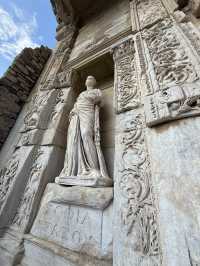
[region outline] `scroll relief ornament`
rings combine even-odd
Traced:
[[[132,38],[129,38],[113,48],[113,56],[115,64],[115,87],[116,101],[115,106],[117,114],[118,113],[133,109],[139,106],[140,102],[140,96],[138,91],[137,80],[137,76],[135,64],[135,55],[134,42]]]
[[[199,96],[200,98],[199,79],[195,66],[196,65],[184,42],[181,38],[180,32],[176,29],[173,23],[170,19],[165,19],[149,29],[144,30],[143,37],[147,45],[149,52],[151,61],[152,61],[155,73],[154,83],[154,88],[157,81],[157,90],[150,95],[144,97],[144,106],[147,126],[151,126],[162,123],[167,121],[195,115],[199,114]]]
[[[33,95],[33,96],[30,103],[29,102],[28,110],[24,118],[24,126],[23,131],[32,130],[30,129],[35,129],[38,125],[40,121],[40,115],[42,111],[43,108],[47,102],[49,97],[51,94],[51,92],[50,91],[40,92],[40,91]]]
[[[55,89],[55,88],[57,84],[57,75],[63,61],[64,55],[64,53],[62,53],[58,55],[54,54],[54,57],[52,58],[52,62],[48,70],[48,74],[47,72],[45,80],[41,82],[41,90],[50,90]],[[59,50],[59,47],[58,48]]]
[[[145,142],[143,132],[142,116],[140,114],[128,123],[121,139],[121,145],[123,146],[122,163],[123,167],[120,171],[120,177],[119,185],[124,204],[121,210],[121,214],[122,226],[128,237],[132,233],[136,234],[136,239],[134,242],[134,250],[142,255],[143,258],[148,257],[155,263],[151,265],[160,265],[160,246],[157,219],[157,211],[154,203],[154,199],[152,189],[150,168],[148,154],[146,150]]]
[[[149,0],[136,0],[135,3],[137,11],[138,18],[140,26],[140,28],[144,28],[153,24],[157,21],[158,21],[166,17],[167,17],[167,13],[161,1],[162,0],[153,0],[155,1]]]
[[[191,83],[198,79],[197,73],[194,67],[191,59],[186,48],[181,40],[181,37],[177,30],[170,19],[166,19],[158,23],[149,29],[143,30],[143,38],[147,45],[149,52],[150,56],[150,60],[152,61],[154,69],[158,83],[160,89],[185,83]]]
[[[41,158],[44,153],[44,152],[40,146],[34,157],[34,162],[31,168],[30,176],[28,181],[23,195],[20,202],[20,205],[15,216],[12,224],[15,226],[22,228],[20,229],[25,229],[25,225],[26,226],[28,221],[31,214],[32,206],[35,196],[37,192],[39,183],[40,181],[40,177],[42,170],[43,166],[42,162],[43,162],[42,158]]]
[[[0,170],[0,209],[1,207],[12,184],[17,172],[19,165],[19,159],[18,154],[19,153],[15,152],[12,157],[8,162],[6,166]]]

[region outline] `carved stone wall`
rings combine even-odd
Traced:
[[[27,99],[30,93],[37,81],[52,51],[46,47],[41,46],[40,48],[36,48],[34,49],[30,48],[26,48],[17,56],[12,64],[4,75],[0,80],[0,136],[0,148],[2,146],[15,122],[20,111],[23,105]]]
[[[22,243],[23,234],[29,232],[36,215],[40,201],[47,183],[52,182],[62,169],[63,165],[66,141],[66,137],[65,133],[67,124],[66,118],[70,110],[74,95],[71,85],[71,76],[67,73],[62,73],[61,65],[69,56],[76,32],[76,26],[70,25],[64,29],[67,30],[67,37],[58,41],[57,46],[49,59],[41,76],[26,102],[18,120],[1,152],[2,162],[1,166],[0,191],[1,198],[0,217],[1,230],[0,237],[0,264],[10,263],[11,264],[20,259],[24,249]],[[7,163],[4,158],[10,158]],[[14,133],[15,139],[11,138]],[[8,250],[4,254],[3,250]]]
[[[113,47],[113,53],[115,64],[115,87],[116,111],[118,114],[116,118],[116,135],[115,148],[117,151],[115,159],[115,185],[114,189],[115,193],[114,210],[114,265],[161,265],[161,249],[159,235],[159,228],[157,218],[157,210],[152,183],[150,164],[147,146],[145,138],[145,122],[142,108],[141,93],[138,83],[138,74],[136,47],[133,36],[130,37]]]
[[[45,265],[94,266],[123,266],[200,265],[200,234],[199,197],[200,117],[200,34],[196,17],[194,26],[191,11],[190,1],[157,0],[117,1],[108,4],[98,13],[77,14],[78,1],[57,0],[52,1],[58,22],[57,33],[57,44],[41,76],[26,102],[17,122],[0,154],[0,265],[41,266]],[[113,182],[115,188],[99,188],[64,187],[53,183],[63,167],[66,144],[68,115],[77,96],[83,88],[82,82],[86,75],[96,73],[101,86],[108,86],[103,93],[105,99],[105,105],[101,114],[103,151],[106,155],[110,171],[114,163]],[[81,2],[81,7],[91,5],[91,10],[96,10],[91,0]],[[114,96],[112,88],[113,67],[114,69]],[[91,31],[92,41],[88,40],[88,31]],[[110,106],[113,97],[113,108]]]
[[[135,1],[132,3],[133,27],[137,31],[134,37],[136,47],[136,51],[138,80],[138,88],[141,94],[141,100],[143,108],[145,133],[151,172],[152,182],[155,201],[154,201],[157,211],[157,220],[159,235],[159,245],[161,252],[161,262],[151,262],[151,265],[182,265],[199,264],[198,246],[199,240],[199,232],[198,214],[194,214],[199,197],[195,195],[192,200],[188,200],[186,195],[190,192],[192,187],[196,187],[197,179],[194,183],[194,171],[199,171],[194,167],[196,154],[196,149],[191,148],[198,145],[194,136],[199,134],[197,124],[200,119],[193,116],[199,116],[199,51],[198,44],[200,35],[198,29],[189,21],[187,15],[178,11],[179,7],[170,1],[162,1]],[[190,206],[191,212],[187,212],[185,204]],[[190,137],[186,132],[191,125]],[[186,180],[186,173],[188,173],[188,179]],[[187,167],[186,163],[184,158],[187,158]],[[184,256],[178,256],[181,252]],[[178,119],[181,121],[173,121]]]

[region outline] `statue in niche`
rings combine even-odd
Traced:
[[[101,90],[96,88],[96,79],[92,76],[88,76],[85,83],[87,90],[82,92],[79,96],[69,116],[69,123],[67,141],[67,147],[64,165],[64,167],[59,177],[56,178],[56,183],[64,185],[69,185],[90,186],[95,187],[112,186],[112,179],[108,175],[104,157],[100,145],[99,111],[102,99],[102,95]]]

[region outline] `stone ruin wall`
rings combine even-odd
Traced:
[[[20,111],[37,81],[48,59],[51,54],[51,50],[46,47],[42,46],[34,49],[30,48],[25,48],[15,59],[4,75],[0,79],[0,149],[5,141],[11,129],[14,125]]]

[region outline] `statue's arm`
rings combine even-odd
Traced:
[[[100,107],[102,107],[103,106],[102,93],[100,89],[97,89],[97,95],[95,101],[96,104]]]
[[[99,146],[100,144],[100,130],[99,115],[99,109],[100,109],[99,105],[96,104],[95,107],[95,125],[94,129],[95,135],[95,142],[96,146]]]

